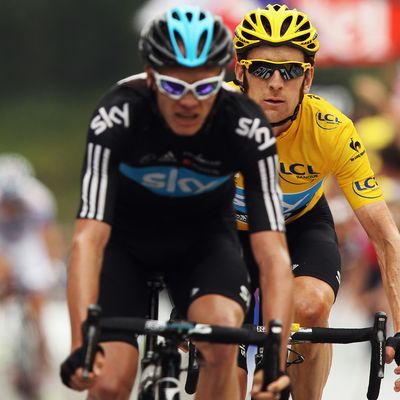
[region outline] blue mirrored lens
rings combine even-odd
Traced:
[[[207,83],[196,86],[196,93],[199,95],[207,95],[211,93],[217,88],[218,84],[218,82],[214,82],[210,83]]]
[[[184,86],[178,83],[169,81],[164,79],[162,79],[161,82],[162,88],[168,93],[172,95],[180,95],[184,92],[185,88]]]

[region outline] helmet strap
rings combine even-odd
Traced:
[[[271,126],[274,127],[282,125],[289,121],[293,121],[296,119],[299,109],[300,109],[301,101],[297,104],[297,105],[293,113],[293,114],[286,118],[277,122],[270,122]]]
[[[237,85],[240,89],[242,93],[247,93],[248,89],[248,83],[246,74],[246,70],[244,66],[242,66],[243,75],[242,73],[243,79],[244,80],[240,81],[238,79],[234,79],[233,81],[235,85]]]

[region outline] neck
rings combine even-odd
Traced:
[[[279,126],[277,126],[273,127],[272,130],[275,137],[278,137],[288,130],[291,125],[293,122],[294,121],[289,121],[284,124]]]

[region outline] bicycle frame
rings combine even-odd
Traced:
[[[179,378],[180,372],[181,356],[176,347],[180,344],[171,339],[166,339],[164,343],[158,343],[158,336],[146,334],[145,339],[145,344],[144,355],[141,361],[141,373],[138,392],[138,400],[151,400],[155,399],[157,394],[159,400],[170,400],[172,399],[179,400]],[[156,275],[148,281],[149,293],[148,313],[147,318],[155,320],[159,318],[159,297],[160,293],[165,287],[162,276]]]
[[[100,308],[92,305],[88,310],[89,314],[87,321],[93,322],[87,330],[88,334],[94,330],[90,328],[100,329],[124,331],[131,334],[139,334],[161,336],[165,337],[165,343],[156,344],[154,362],[155,368],[152,372],[152,379],[151,384],[154,390],[149,392],[145,400],[179,400],[179,375],[181,371],[180,364],[181,359],[178,349],[179,344],[186,340],[192,340],[225,344],[256,344],[264,346],[267,341],[273,341],[271,348],[273,363],[265,363],[271,370],[271,378],[279,375],[279,348],[274,341],[278,334],[273,335],[270,331],[267,335],[243,328],[236,328],[193,323],[186,321],[169,321],[165,322],[140,318],[106,318],[99,320],[90,316],[91,312],[97,315]],[[83,342],[91,348],[85,348],[86,354],[94,351],[96,343],[93,339],[94,335]],[[276,323],[272,328],[281,329],[280,323]],[[92,365],[84,365],[90,372]],[[265,380],[264,386],[271,382]],[[158,397],[154,396],[157,388]],[[85,360],[91,358],[85,356]]]
[[[155,393],[155,387],[154,382],[156,381],[158,372],[157,369],[158,358],[157,345],[157,336],[147,335],[146,334],[145,341],[144,355],[141,361],[141,373],[138,392],[138,400],[149,400],[154,399]],[[148,313],[147,317],[150,319],[157,319],[159,312],[159,293],[165,286],[161,276],[156,276],[148,281],[148,286],[150,290],[148,304]]]

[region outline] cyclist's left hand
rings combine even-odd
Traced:
[[[282,375],[276,380],[270,383],[267,387],[265,391],[262,391],[263,371],[259,370],[255,375],[253,383],[252,396],[255,400],[280,400],[282,390],[288,387],[290,383],[290,378],[286,375]]]
[[[90,375],[86,378],[83,377],[83,369],[81,366],[83,363],[83,348],[81,347],[77,349],[67,357],[67,359],[61,364],[60,375],[63,383],[72,389],[79,391],[86,390],[93,386],[97,377],[100,375],[104,365],[105,359],[104,351],[101,346],[97,346],[93,367],[93,371],[88,374]]]
[[[385,351],[386,358],[385,359],[388,364],[392,362],[396,357],[396,353],[399,354],[400,352],[400,334],[398,333],[393,337],[392,337],[387,338],[387,341]],[[396,392],[400,392],[400,378],[399,378],[395,381],[394,386],[394,391]],[[395,374],[400,375],[400,366],[397,366],[394,370]],[[396,362],[399,360],[400,356],[398,354]]]

